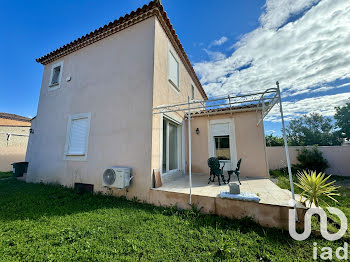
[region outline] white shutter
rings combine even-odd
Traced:
[[[179,65],[173,54],[169,51],[169,80],[171,80],[176,86],[177,88],[179,85],[178,79],[179,73],[178,74],[179,69]]]
[[[230,135],[229,127],[229,123],[225,123],[221,124],[212,124],[211,126],[212,136],[221,136]]]
[[[68,153],[72,155],[84,155],[86,152],[86,148],[87,138],[88,132],[89,122],[88,118],[81,118],[79,119],[72,119],[71,123],[71,127],[69,141],[69,146]]]

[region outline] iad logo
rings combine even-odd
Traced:
[[[330,213],[338,216],[341,222],[340,228],[337,233],[330,234],[327,229],[327,216],[324,210],[320,208],[312,208],[307,211],[305,215],[304,228],[304,232],[300,234],[296,232],[295,217],[295,210],[289,210],[289,233],[292,238],[296,240],[301,241],[306,239],[310,236],[311,232],[311,218],[313,214],[318,214],[320,218],[320,228],[321,234],[326,240],[333,241],[337,240],[343,237],[346,232],[347,228],[347,219],[343,212],[337,208],[331,207],[327,207],[327,209]],[[335,251],[335,255],[337,259],[342,260],[348,260],[348,243],[345,242],[343,246],[338,247]],[[328,247],[320,247],[321,253],[319,258],[322,260],[332,260],[333,256],[333,252],[332,248]],[[314,243],[313,252],[313,259],[316,260],[318,259],[318,252],[317,243]]]
[[[318,214],[320,218],[320,228],[321,234],[326,240],[333,241],[337,240],[343,237],[346,232],[347,228],[347,219],[342,211],[334,207],[327,207],[327,209],[330,213],[338,216],[341,222],[340,230],[336,233],[330,234],[327,229],[327,216],[324,210],[320,208],[311,208],[306,212],[305,217],[304,228],[304,232],[300,234],[296,232],[295,215],[295,210],[289,210],[289,233],[292,238],[296,240],[301,241],[306,239],[310,236],[311,232],[311,218],[313,214]]]

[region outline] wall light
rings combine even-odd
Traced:
[[[199,128],[196,128],[196,133],[198,136],[200,132]]]

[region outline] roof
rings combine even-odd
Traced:
[[[205,116],[209,114],[209,115],[214,113],[217,114],[224,113],[222,114],[233,112],[251,111],[253,109],[261,110],[261,106],[256,104],[247,104],[249,105],[236,106],[219,108],[204,110],[199,111],[192,113],[191,112],[191,117],[200,116]],[[188,115],[187,113],[186,116]]]
[[[30,123],[31,119],[29,118],[13,114],[5,113],[1,113],[0,111],[0,126],[29,126],[32,124]]]
[[[153,16],[157,17],[168,36],[174,47],[180,55],[181,60],[194,79],[198,87],[200,92],[205,99],[208,99],[206,94],[196,74],[178,37],[170,21],[159,0],[154,0],[138,9],[103,26],[55,50],[35,60],[44,65],[45,65],[60,58],[76,51],[100,40],[149,18]]]

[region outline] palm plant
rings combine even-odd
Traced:
[[[321,172],[317,174],[317,171],[303,170],[302,172],[300,171],[297,172],[298,183],[294,184],[304,191],[300,194],[301,198],[300,200],[304,206],[307,200],[310,206],[314,203],[318,208],[320,200],[327,204],[327,203],[320,198],[323,196],[327,197],[335,202],[339,202],[332,196],[337,196],[341,195],[335,192],[340,187],[334,186],[335,180],[329,182],[328,180],[331,176],[326,177],[325,173]],[[302,201],[303,197],[306,200]]]

